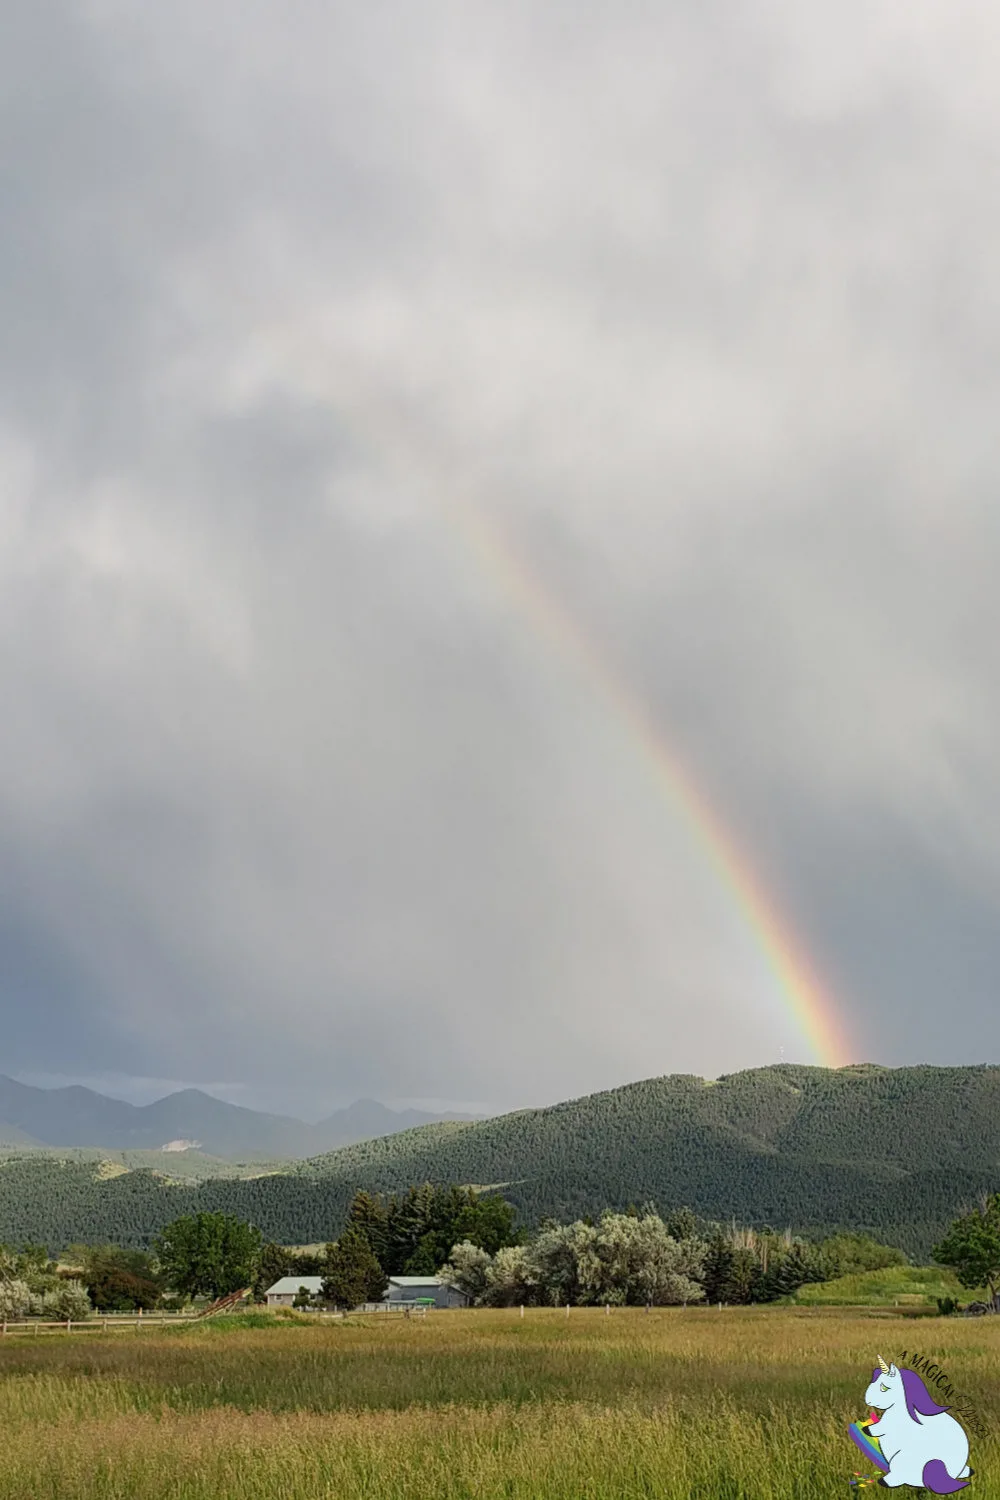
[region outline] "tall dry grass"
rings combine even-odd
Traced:
[[[862,1462],[846,1436],[847,1423],[863,1412],[862,1396],[875,1355],[896,1356],[914,1347],[938,1360],[990,1420],[1000,1406],[1000,1333],[991,1320],[903,1321],[769,1309],[718,1312],[693,1310],[533,1313],[443,1313],[408,1322],[213,1330],[206,1327],[0,1346],[0,1498],[7,1500],[326,1500],[358,1496],[373,1500],[612,1500],[795,1496],[805,1500],[841,1493]],[[973,1443],[976,1494],[1000,1500],[1000,1443],[993,1436]]]

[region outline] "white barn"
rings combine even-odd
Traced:
[[[395,1276],[389,1278],[389,1284],[382,1301],[393,1304],[400,1303],[432,1302],[435,1307],[451,1308],[467,1306],[469,1300],[467,1296],[438,1277]]]
[[[267,1306],[292,1306],[301,1288],[305,1288],[314,1298],[319,1296],[324,1278],[317,1276],[285,1276],[274,1283],[265,1293]]]

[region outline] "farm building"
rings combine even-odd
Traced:
[[[265,1293],[267,1306],[293,1306],[295,1298],[303,1287],[314,1297],[319,1297],[324,1278],[316,1276],[286,1276],[274,1283]]]
[[[469,1299],[461,1292],[445,1283],[440,1277],[395,1276],[390,1278],[383,1300],[388,1303],[421,1302],[433,1301],[435,1307],[466,1307]]]

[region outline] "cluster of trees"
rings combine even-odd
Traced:
[[[382,1299],[391,1275],[433,1275],[439,1272],[456,1244],[468,1243],[487,1255],[520,1242],[513,1206],[499,1196],[478,1194],[472,1189],[426,1183],[398,1195],[380,1195],[358,1190],[350,1204],[345,1231],[320,1254],[295,1253],[271,1243],[262,1247],[255,1290],[260,1297],[280,1276],[323,1276],[319,1302],[349,1307]],[[299,1305],[307,1305],[309,1298],[303,1293]]]
[[[514,1206],[497,1194],[426,1183],[400,1194],[354,1193],[341,1235],[313,1252],[296,1251],[264,1238],[259,1228],[234,1213],[203,1210],[177,1217],[154,1239],[152,1251],[111,1245],[77,1246],[71,1255],[74,1271],[59,1270],[44,1248],[0,1249],[0,1317],[36,1312],[62,1318],[83,1316],[91,1306],[103,1311],[147,1309],[193,1297],[216,1298],[248,1286],[259,1300],[280,1277],[322,1277],[321,1303],[350,1307],[382,1298],[390,1275],[442,1275],[479,1305],[546,1304],[673,1304],[706,1300],[737,1304],[775,1301],[807,1283],[906,1262],[906,1254],[864,1235],[842,1233],[818,1239],[703,1220],[684,1208],[662,1218],[653,1206],[562,1223],[550,1218],[531,1236],[517,1226]],[[956,1220],[934,1253],[940,1263],[953,1266],[966,1287],[987,1286],[1000,1307],[1000,1194],[984,1197],[979,1209]]]
[[[688,1209],[663,1219],[650,1207],[639,1213],[606,1213],[596,1222],[582,1219],[567,1225],[548,1222],[530,1242],[501,1248],[492,1255],[470,1242],[456,1244],[442,1274],[479,1305],[671,1305],[705,1300],[739,1304],[774,1301],[808,1283],[822,1281],[855,1270],[906,1262],[902,1252],[860,1236],[838,1236],[817,1244],[784,1232],[701,1225]]]
[[[87,1246],[80,1245],[70,1248],[67,1257],[80,1267],[80,1278],[95,1309],[100,1312],[152,1310],[162,1304],[166,1290],[166,1283],[162,1268],[148,1252],[127,1249],[112,1245]]]
[[[704,1244],[694,1237],[676,1238],[660,1217],[650,1211],[643,1214],[604,1214],[596,1224],[580,1221],[567,1225],[548,1222],[530,1242],[499,1247],[493,1254],[468,1240],[455,1245],[442,1275],[479,1305],[513,1305],[676,1304],[703,1299]]]
[[[707,1250],[703,1282],[708,1300],[739,1304],[770,1302],[792,1294],[803,1285],[831,1280],[841,1276],[906,1263],[905,1253],[864,1235],[841,1234],[814,1241],[776,1230],[712,1226],[706,1237]]]
[[[27,1245],[18,1252],[0,1245],[0,1316],[5,1320],[14,1320],[33,1315],[56,1321],[86,1317],[92,1308],[85,1286],[77,1279],[63,1275],[44,1247]]]
[[[167,1289],[181,1300],[193,1297],[217,1298],[248,1286],[259,1301],[270,1286],[283,1277],[323,1277],[320,1302],[350,1307],[382,1298],[391,1274],[436,1274],[455,1244],[464,1240],[493,1252],[517,1239],[512,1206],[501,1198],[463,1188],[426,1184],[394,1197],[357,1192],[350,1206],[344,1232],[319,1252],[296,1252],[274,1241],[264,1242],[260,1229],[233,1214],[205,1211],[179,1216],[155,1238],[152,1253],[109,1246],[75,1249],[83,1281],[94,1306],[104,1311],[157,1307]]]
[[[0,1245],[0,1316],[11,1318],[36,1315],[56,1320],[85,1318],[93,1309],[102,1312],[149,1310],[167,1304],[179,1305],[180,1298],[166,1296],[171,1283],[167,1269],[151,1254],[110,1245],[79,1245],[71,1246],[66,1253],[70,1268],[51,1260],[45,1247],[25,1245],[19,1252]]]
[[[453,1245],[466,1241],[493,1254],[503,1247],[518,1243],[523,1236],[515,1229],[515,1208],[503,1198],[495,1194],[483,1195],[472,1189],[426,1183],[399,1196],[357,1191],[348,1210],[348,1227],[362,1235],[387,1275],[434,1275],[447,1260]]]
[[[218,1296],[251,1285],[259,1299],[279,1277],[323,1277],[318,1302],[350,1307],[383,1297],[389,1275],[443,1275],[477,1304],[670,1304],[707,1299],[733,1303],[774,1301],[808,1282],[905,1261],[903,1253],[860,1236],[841,1235],[817,1244],[786,1233],[700,1223],[687,1208],[662,1219],[652,1207],[562,1225],[550,1220],[531,1239],[516,1226],[513,1207],[502,1198],[455,1187],[424,1184],[396,1197],[356,1193],[342,1235],[317,1253],[294,1252],[275,1243],[261,1244],[258,1232],[225,1216],[204,1214],[177,1221],[158,1241],[160,1264],[172,1287],[185,1294]],[[303,1290],[300,1306],[314,1300]]]

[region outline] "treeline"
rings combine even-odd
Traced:
[[[687,1208],[662,1219],[652,1207],[564,1224],[548,1221],[533,1235],[517,1225],[514,1206],[502,1197],[451,1185],[423,1184],[398,1195],[355,1194],[342,1233],[316,1252],[303,1252],[264,1239],[259,1227],[228,1214],[204,1211],[179,1217],[155,1238],[151,1252],[108,1244],[72,1247],[71,1267],[60,1269],[40,1246],[0,1251],[0,1314],[8,1318],[33,1313],[80,1318],[91,1308],[107,1312],[179,1306],[192,1297],[212,1298],[249,1287],[258,1301],[281,1277],[322,1278],[319,1297],[303,1290],[298,1303],[351,1307],[383,1297],[390,1275],[440,1275],[480,1305],[665,1304],[714,1300],[736,1303],[777,1300],[807,1282],[903,1262],[903,1252],[860,1236],[836,1236],[817,1242],[785,1233],[702,1222]]]
[[[649,1209],[641,1213],[605,1213],[595,1222],[580,1221],[567,1225],[548,1223],[528,1242],[503,1248],[491,1255],[470,1243],[455,1245],[442,1275],[478,1305],[676,1305],[707,1301],[734,1304],[768,1303],[790,1295],[807,1283],[825,1281],[858,1269],[868,1270],[906,1262],[902,1252],[860,1236],[836,1237],[817,1244],[785,1233],[712,1225],[700,1233],[693,1215],[684,1211],[665,1220]]]

